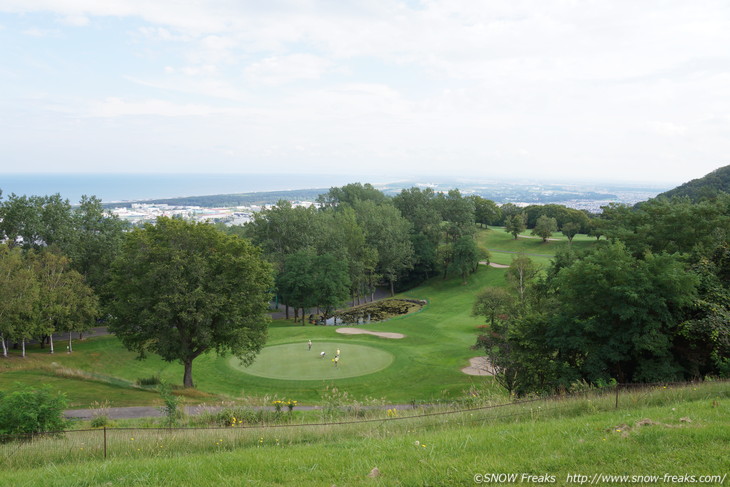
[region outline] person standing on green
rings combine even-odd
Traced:
[[[310,340],[312,339],[308,340],[308,351],[311,351],[312,345],[312,341]]]

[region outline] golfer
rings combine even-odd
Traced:
[[[326,354],[325,350],[324,352],[323,350],[320,354],[320,358],[324,358]]]
[[[311,351],[312,345],[312,341],[310,340],[312,339],[308,340],[308,350]]]
[[[333,359],[335,367],[339,366],[338,365],[339,360],[339,356],[337,356]]]

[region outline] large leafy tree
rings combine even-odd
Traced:
[[[590,381],[617,379],[621,381],[644,381],[669,380],[679,377],[681,369],[671,353],[671,343],[677,330],[681,308],[691,305],[696,294],[697,279],[695,275],[685,270],[682,262],[674,255],[664,254],[648,255],[643,259],[634,258],[622,243],[614,243],[602,247],[578,260],[558,273],[554,283],[560,307],[553,313],[549,335],[553,344],[564,361]]]
[[[113,264],[111,286],[115,294],[111,304],[114,315],[109,327],[130,350],[137,351],[142,358],[149,352],[159,354],[165,361],[180,361],[184,367],[184,386],[193,387],[192,366],[194,358],[213,350],[220,354],[231,353],[250,364],[265,342],[269,318],[266,314],[273,282],[271,266],[261,258],[260,251],[244,239],[219,232],[211,225],[160,217],[155,225],[148,224],[127,234],[120,254]]]
[[[526,217],[524,213],[520,213],[505,218],[505,231],[513,235],[514,239],[517,239],[519,234],[526,230]]]
[[[535,226],[531,234],[532,235],[541,237],[543,240],[543,242],[547,242],[548,238],[552,237],[552,234],[558,230],[557,226],[557,222],[555,218],[550,217],[543,215],[538,218]]]

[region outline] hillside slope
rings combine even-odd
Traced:
[[[686,196],[694,201],[715,196],[720,192],[730,192],[730,165],[715,170],[701,178],[695,179],[681,185],[673,189],[657,195],[657,198],[663,196],[669,198],[682,196]]]

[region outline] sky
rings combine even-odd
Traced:
[[[530,0],[383,0],[361,1],[333,0],[0,0],[0,173],[279,173],[374,174],[378,179],[429,174],[465,178],[526,178],[682,183],[730,163],[730,2],[707,0]]]

